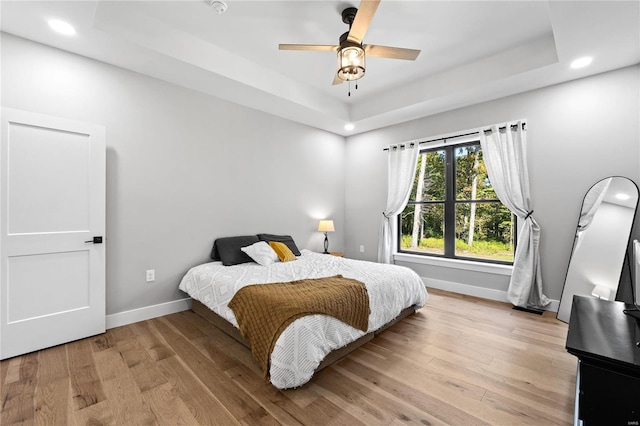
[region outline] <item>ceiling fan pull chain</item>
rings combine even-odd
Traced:
[[[348,87],[349,85],[348,93],[349,98],[351,95],[351,81],[348,81]]]

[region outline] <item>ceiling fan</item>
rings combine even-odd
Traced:
[[[342,11],[342,21],[349,26],[349,31],[341,35],[339,39],[339,45],[279,44],[279,50],[333,51],[337,51],[338,61],[338,69],[333,81],[334,85],[349,81],[357,80],[363,77],[365,73],[365,56],[395,59],[415,60],[419,54],[420,50],[365,44],[361,43],[378,7],[380,0],[362,0],[358,9],[350,6]]]

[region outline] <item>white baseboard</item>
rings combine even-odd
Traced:
[[[191,309],[192,303],[192,298],[186,298],[178,300],[122,312],[106,316],[106,328],[109,329],[174,313]],[[506,291],[499,290],[448,281],[434,279],[425,277],[421,277],[423,281],[428,288],[434,288],[491,300],[507,302]],[[550,305],[545,309],[550,311],[557,312],[560,301],[552,299]]]
[[[106,316],[106,328],[109,329],[166,315],[191,309],[192,301],[191,297],[178,300],[131,310],[109,315]]]
[[[487,288],[447,281],[429,278],[425,277],[421,277],[427,288],[434,288],[482,298],[492,300],[507,302],[507,293],[506,291]],[[546,310],[554,312],[558,312],[559,300],[552,299],[550,305],[546,307]]]

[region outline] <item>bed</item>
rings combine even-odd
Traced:
[[[232,237],[241,239],[232,244],[232,249],[216,240],[211,257],[218,260],[190,268],[178,287],[192,297],[194,311],[245,345],[251,347],[238,330],[238,322],[229,304],[239,290],[253,284],[287,283],[304,279],[317,279],[336,276],[357,280],[365,286],[370,310],[367,331],[357,329],[331,316],[315,314],[304,316],[295,320],[283,330],[273,345],[268,372],[269,381],[277,388],[283,389],[299,387],[309,381],[315,372],[371,339],[374,335],[398,320],[409,315],[426,303],[427,295],[425,285],[417,274],[409,268],[350,259],[297,249],[293,240],[287,241],[296,255],[292,261],[274,261],[261,265],[252,258],[238,262],[238,249],[246,244],[252,245],[256,242],[250,237]],[[231,252],[234,259],[225,258],[225,252]]]

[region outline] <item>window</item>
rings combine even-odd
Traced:
[[[512,263],[515,246],[516,223],[515,217],[498,199],[489,180],[482,156],[482,151],[479,141],[469,143],[422,150],[419,154],[412,191],[409,202],[405,209],[399,216],[399,237],[398,248],[400,252],[501,263]]]

